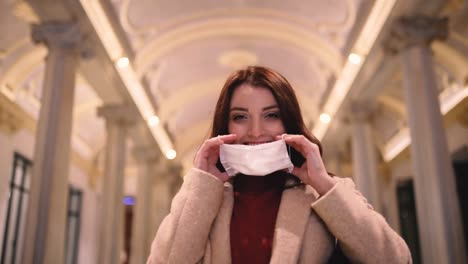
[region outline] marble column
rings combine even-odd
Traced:
[[[74,92],[77,58],[78,58],[77,45],[81,39],[80,30],[76,24],[56,23],[51,22],[33,26],[32,35],[34,41],[44,43],[48,49],[41,101],[41,106],[36,134],[31,187],[26,224],[25,242],[23,252],[22,263],[63,263],[65,251],[65,237],[67,213],[68,185],[68,179],[72,123],[73,118],[72,114],[74,99]]]
[[[165,164],[158,165],[158,170],[155,176],[156,178],[152,187],[153,191],[153,197],[152,195],[153,204],[153,210],[151,218],[152,222],[151,226],[152,230],[149,240],[153,240],[156,233],[161,223],[165,216],[169,213],[172,196],[172,185],[171,176]]]
[[[449,154],[446,135],[438,98],[437,79],[434,69],[432,54],[429,45],[433,39],[446,39],[448,32],[448,20],[421,16],[406,18],[401,18],[394,25],[392,32],[393,50],[399,53],[403,72],[403,84],[408,115],[411,140],[411,151],[414,179],[418,223],[423,263],[466,263],[465,244],[454,175]]]
[[[377,166],[377,156],[376,147],[373,141],[374,140],[371,123],[371,114],[372,110],[368,104],[360,103],[353,103],[349,118],[351,122],[351,127],[353,170],[354,179],[357,187],[368,200],[375,210],[380,212],[381,208],[379,192],[379,186]]]
[[[139,165],[139,173],[137,181],[137,192],[135,202],[135,207],[132,231],[131,253],[130,260],[130,264],[138,264],[145,263],[150,251],[150,243],[148,240],[148,235],[151,231],[151,212],[153,211],[151,198],[153,181],[156,176],[157,170],[156,168],[159,156],[160,155],[157,147],[138,147],[134,149],[133,153]]]
[[[121,105],[107,105],[102,107],[98,108],[98,116],[103,117],[106,122],[107,137],[105,151],[105,163],[103,183],[102,201],[101,220],[100,232],[98,235],[100,249],[99,250],[99,259],[98,263],[120,263],[120,255],[123,248],[122,243],[122,236],[124,211],[123,200],[123,190],[126,152],[126,139],[128,127],[133,124],[132,118],[135,116],[129,107]]]

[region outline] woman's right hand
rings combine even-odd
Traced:
[[[197,152],[194,161],[194,167],[201,170],[205,171],[215,176],[223,182],[229,181],[229,175],[225,172],[220,172],[216,165],[219,158],[219,148],[221,144],[228,143],[232,143],[238,136],[234,134],[230,134],[228,135],[223,135],[211,138],[206,140],[201,146]]]

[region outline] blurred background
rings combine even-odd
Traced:
[[[225,79],[231,72],[249,65],[263,65],[277,70],[289,80],[297,94],[307,126],[323,143],[326,168],[341,177],[352,177],[372,205],[406,241],[411,249],[415,263],[465,263],[468,223],[468,1],[458,0],[309,0],[228,0],[170,1],[148,0],[0,0],[0,263],[60,263],[145,263],[153,237],[162,219],[169,211],[171,199],[178,190],[200,144],[208,137],[214,106]]]

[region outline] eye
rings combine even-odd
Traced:
[[[280,115],[279,112],[275,112],[277,111],[273,112],[267,112],[269,113],[265,114],[265,118],[274,119],[280,119]]]
[[[239,121],[245,119],[247,119],[247,115],[243,114],[234,114],[231,116],[231,120],[235,121]]]

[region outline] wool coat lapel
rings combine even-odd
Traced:
[[[232,260],[231,260],[230,237],[230,225],[234,203],[233,188],[230,183],[225,183],[224,187],[223,202],[217,217],[214,222],[212,231],[210,235],[211,247],[213,249],[211,253],[212,263],[216,264],[219,263],[223,263],[230,264]]]
[[[273,264],[297,264],[301,248],[303,236],[311,213],[311,204],[317,199],[312,190],[304,187],[297,187],[283,191],[282,198],[276,222],[272,255],[270,263]]]
[[[276,222],[274,234],[272,255],[270,264],[294,264],[298,262],[304,232],[308,222],[311,212],[311,205],[316,199],[316,195],[312,190],[302,187],[295,187],[297,188],[288,189],[283,192]],[[224,189],[223,202],[218,215],[213,224],[213,228],[210,236],[211,252],[209,252],[212,263],[231,263],[230,238],[230,224],[234,201],[233,192],[233,188],[230,183],[226,183]]]

